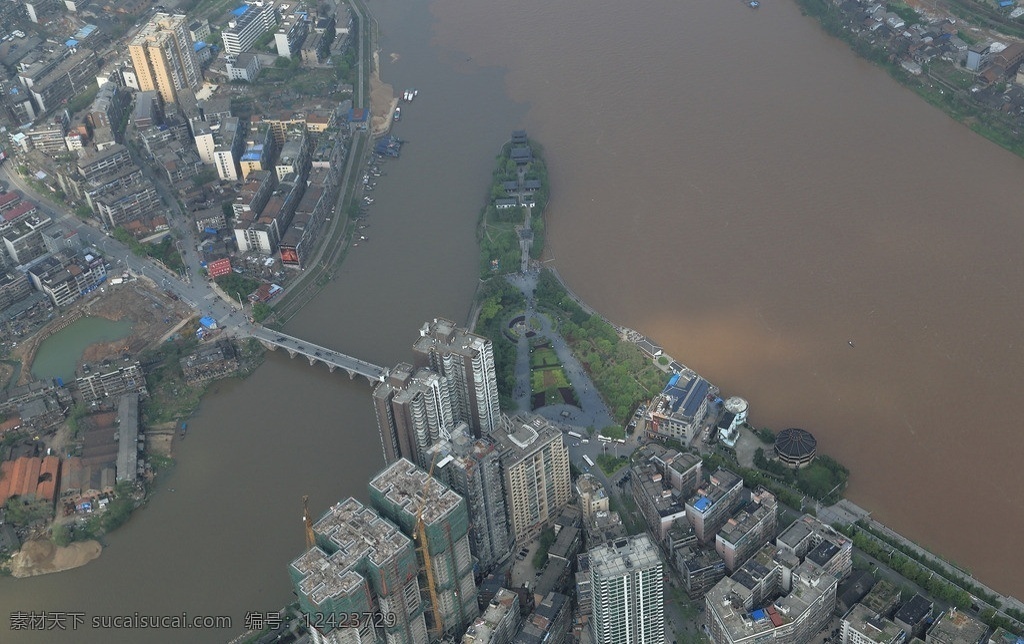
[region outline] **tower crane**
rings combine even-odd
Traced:
[[[303,510],[303,519],[305,531],[305,543],[307,552],[315,545],[315,536],[313,530],[313,526],[308,508],[309,495],[304,495],[302,498]]]
[[[436,634],[439,640],[444,631],[439,601],[436,589],[433,570],[427,541],[426,526],[422,517],[428,496],[427,492],[430,482],[433,477],[434,466],[436,462],[437,453],[435,452],[431,462],[427,478],[424,483],[421,502],[416,514],[415,537],[417,548],[420,552],[423,559]]]

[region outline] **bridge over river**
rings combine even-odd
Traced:
[[[332,349],[314,344],[302,339],[258,326],[247,325],[235,331],[239,335],[246,335],[256,339],[269,350],[284,349],[293,358],[297,355],[302,355],[313,365],[323,362],[332,373],[337,369],[344,370],[352,379],[357,375],[365,377],[372,383],[383,382],[389,373],[389,369],[341,353]]]

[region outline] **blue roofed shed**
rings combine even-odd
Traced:
[[[199,320],[202,326],[208,329],[217,329],[217,322],[213,317],[209,316],[204,316]]]

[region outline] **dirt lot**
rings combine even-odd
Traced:
[[[30,365],[38,346],[45,338],[52,334],[68,316],[80,312],[87,316],[101,317],[113,320],[129,319],[133,323],[132,333],[128,338],[114,342],[98,343],[87,348],[82,359],[86,362],[97,362],[109,357],[119,357],[125,352],[136,355],[160,340],[163,335],[182,319],[192,315],[192,310],[180,302],[172,300],[158,290],[149,287],[142,280],[135,282],[108,286],[99,294],[73,306],[64,312],[64,316],[56,319],[37,333],[34,337],[18,346],[12,353],[11,358]],[[31,378],[30,369],[23,369],[18,384],[23,384]]]
[[[66,547],[57,547],[49,540],[32,540],[25,543],[19,552],[12,557],[11,563],[12,577],[21,578],[68,570],[82,566],[100,556],[102,546],[96,541],[87,541],[73,543]]]
[[[374,52],[374,70],[370,78],[370,92],[371,128],[374,135],[382,134],[390,128],[392,115],[399,101],[395,96],[393,87],[380,79],[378,54]]]

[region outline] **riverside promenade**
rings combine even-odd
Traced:
[[[847,499],[842,499],[832,506],[818,506],[817,514],[820,519],[831,524],[851,524],[862,520],[872,529],[900,544],[906,549],[914,552],[930,562],[936,564],[952,576],[964,578],[990,595],[997,597],[1002,607],[992,605],[966,589],[961,589],[973,596],[980,608],[991,608],[1001,615],[1020,623],[1020,621],[1005,613],[1003,609],[1012,609],[1024,612],[1024,603],[1014,597],[1002,594],[977,579],[968,571],[962,569],[939,557],[871,517],[870,512]],[[865,533],[883,544],[886,543],[869,533]],[[950,583],[955,583],[947,578]]]

